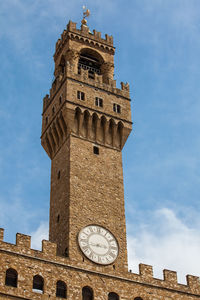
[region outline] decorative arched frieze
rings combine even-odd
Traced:
[[[47,147],[48,148],[44,147],[48,150],[46,150],[49,156],[52,158],[53,150],[51,144],[49,140],[48,134],[46,133],[45,139],[45,143]]]
[[[118,121],[116,134],[115,141],[115,145],[116,147],[121,149],[122,147],[122,142],[123,130],[124,126],[122,122],[120,121],[119,123]]]
[[[60,123],[65,136],[67,136],[67,125],[64,118],[63,119],[62,111],[60,114]]]
[[[60,124],[59,118],[57,116],[56,120],[56,124],[58,135],[59,133],[60,140],[63,140],[63,134],[64,134]]]
[[[55,123],[54,122],[52,127],[53,135],[54,135],[56,142],[58,148],[60,144],[60,139],[58,133],[58,131],[57,131]]]
[[[88,125],[89,125],[90,114],[89,114],[88,110],[86,110],[84,111],[83,120],[82,133],[83,137],[88,138],[88,133],[89,129]]]
[[[91,132],[91,136],[92,140],[96,141],[97,135],[97,128],[98,116],[95,112],[92,116],[92,121]]]
[[[81,113],[82,113],[80,107],[78,107],[75,109],[74,122],[73,127],[72,129],[75,134],[79,135],[80,129],[79,131],[80,127],[80,123]]]
[[[81,137],[85,138],[96,143],[119,149],[123,148],[123,135],[124,125],[122,121],[118,121],[114,119],[96,112],[91,112],[90,110],[81,108],[76,106],[74,113],[74,120],[72,126],[72,132],[77,135]]]
[[[53,150],[54,153],[56,150],[56,143],[54,137],[52,133],[52,129],[50,127],[48,131],[49,133],[49,138],[51,146]]]

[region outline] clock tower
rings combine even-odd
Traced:
[[[43,102],[42,127],[41,143],[51,160],[50,228],[49,239],[58,245],[58,255],[68,257],[71,263],[79,267],[86,267],[92,270],[112,272],[122,272],[127,271],[127,252],[122,163],[122,149],[132,129],[129,89],[129,84],[121,83],[121,89],[116,87],[116,82],[113,77],[114,69],[114,56],[115,50],[112,36],[107,35],[102,39],[101,33],[96,31],[91,32],[85,22],[82,23],[81,29],[76,29],[76,24],[70,21],[57,42],[54,56],[55,68],[54,73],[55,77],[50,90],[50,95],[45,96]]]
[[[84,17],[80,30],[76,28],[76,24],[70,21],[57,43],[54,56],[55,70],[50,94],[45,96],[43,102],[42,127],[41,143],[51,160],[50,228],[49,233],[49,240],[42,240],[42,251],[31,249],[31,236],[17,233],[15,245],[4,241],[4,230],[0,227],[0,300],[10,299],[39,300],[55,299],[82,300],[128,300],[173,300],[195,300],[200,298],[200,280],[197,276],[187,275],[187,284],[179,284],[176,271],[163,270],[163,279],[155,278],[153,274],[153,266],[144,264],[139,264],[139,274],[127,270],[127,253],[123,182],[122,157],[121,151],[132,129],[129,88],[128,84],[121,83],[121,88],[117,88],[113,77],[114,67],[114,49],[112,36],[101,37],[101,33],[96,31],[90,32]],[[85,17],[90,13],[86,10]]]

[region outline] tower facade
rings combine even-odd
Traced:
[[[56,45],[56,50],[54,55],[55,67],[55,79],[52,84],[50,95],[44,98],[41,143],[52,161],[51,172],[50,221],[49,240],[58,244],[58,255],[67,256],[78,265],[89,265],[98,269],[103,267],[109,270],[116,269],[123,271],[127,268],[126,227],[125,222],[122,159],[121,151],[132,128],[129,89],[128,84],[121,83],[121,89],[116,88],[116,83],[113,77],[114,69],[114,56],[113,37],[106,35],[104,40],[99,31],[91,33],[86,25],[82,25],[80,30],[76,29],[76,24],[70,21]],[[84,239],[80,241],[79,232],[89,225],[88,234],[105,229],[112,235],[115,242],[110,252],[106,252],[106,247],[110,248],[109,244],[97,246],[98,242],[93,242],[93,250]],[[87,230],[82,232],[87,235]]]

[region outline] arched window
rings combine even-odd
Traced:
[[[43,278],[39,275],[35,275],[33,278],[33,290],[34,292],[43,293],[44,286],[44,282]]]
[[[18,275],[17,271],[11,268],[9,268],[6,272],[5,285],[15,287],[17,287]]]
[[[140,297],[135,297],[134,300],[144,300]]]
[[[83,49],[80,54],[80,56],[78,66],[78,71],[79,75],[81,73],[81,69],[88,70],[88,77],[94,79],[95,73],[97,74],[101,74],[101,66],[103,62],[103,60],[99,53],[90,49]]]
[[[87,287],[83,287],[82,292],[82,300],[93,300],[93,291],[90,287],[86,286]]]
[[[118,294],[117,294],[113,292],[111,292],[110,294],[109,292],[108,299],[109,300],[119,300],[119,298]]]
[[[56,297],[65,298],[66,298],[66,284],[62,281],[57,281],[56,288]]]

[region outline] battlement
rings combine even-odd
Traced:
[[[122,274],[117,273],[117,269],[115,274],[108,272],[107,275],[102,273],[103,276],[113,277],[113,279],[118,278],[128,282],[132,281],[139,284],[143,284],[160,288],[168,289],[187,293],[200,294],[200,282],[199,277],[190,275],[186,275],[186,285],[178,283],[177,278],[177,274],[175,271],[167,270],[163,270],[163,279],[153,278],[153,267],[149,265],[143,264],[139,264],[139,274],[130,272],[125,272]],[[14,244],[8,243],[3,241],[4,233],[4,229],[0,228],[0,252],[6,252],[13,256],[17,254],[22,256],[26,256],[31,259],[35,259],[44,260],[45,263],[49,262],[49,263],[71,268],[73,268],[73,263],[71,263],[68,257],[62,257],[57,255],[57,245],[44,239],[42,242],[42,251],[31,249],[31,238],[30,236],[18,233],[16,235],[16,243]],[[92,268],[88,272],[92,274]],[[76,267],[77,271],[80,267]],[[95,276],[95,271],[93,271],[93,272]],[[87,271],[85,268],[85,273]],[[79,269],[82,271],[82,268]]]
[[[56,244],[49,241],[45,240],[42,241],[42,251],[36,250],[31,248],[31,236],[18,233],[16,235],[16,243],[14,244],[4,242],[4,229],[0,228],[0,250],[3,250],[15,253],[21,254],[21,255],[25,254],[29,255],[33,257],[48,258],[46,257],[51,258],[56,257],[57,246]]]
[[[90,84],[95,88],[103,90],[109,93],[115,94],[116,96],[124,98],[126,100],[130,100],[130,98],[129,83],[127,83],[121,82],[121,88],[117,88],[116,85],[116,80],[108,79],[107,83],[103,82],[103,76],[101,75],[95,74],[93,79],[89,78],[88,70],[81,69],[80,74],[74,73],[70,65],[68,65],[66,69],[66,74],[67,78],[69,78],[82,82],[80,83]],[[61,81],[60,82],[59,77],[57,77],[53,82],[50,91],[50,95],[47,94],[43,99],[43,114],[52,101],[55,95],[63,83],[63,82],[66,78],[66,77]]]
[[[180,284],[178,281],[177,276],[177,272],[165,269],[163,271],[163,279],[159,279],[154,277],[153,274],[153,267],[150,265],[143,264],[139,264],[139,273],[140,279],[143,282],[169,289],[173,289],[179,291],[188,292],[188,288],[192,293],[200,294],[200,281],[199,277],[190,275],[186,275],[186,285],[184,284]],[[132,273],[129,274],[130,278],[134,278],[135,279],[136,274]]]
[[[79,29],[76,28],[76,23],[75,23],[70,20],[66,28],[61,35],[61,37],[57,40],[55,52],[54,56],[55,60],[56,58],[59,54],[62,47],[68,39],[76,39],[78,42],[79,40],[83,43],[85,43],[94,47],[100,48],[104,50],[105,51],[112,52],[114,55],[113,37],[106,34],[105,33],[105,38],[101,38],[101,32],[99,32],[95,30],[93,30],[93,34],[90,30],[89,27],[85,25],[81,25],[81,28]]]

